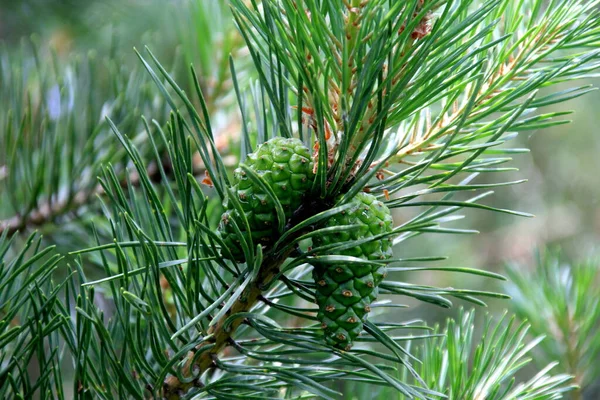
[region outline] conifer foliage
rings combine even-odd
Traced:
[[[31,239],[24,244],[5,229],[0,244],[0,350],[0,395],[66,398],[61,372],[67,364],[75,377],[69,392],[78,398],[204,398],[209,399],[340,398],[352,384],[392,391],[403,399],[436,399],[486,395],[496,399],[556,399],[572,388],[568,375],[552,375],[552,363],[533,379],[514,387],[514,375],[537,340],[528,342],[526,323],[514,330],[499,323],[474,353],[480,368],[462,369],[473,345],[473,316],[468,312],[446,329],[433,331],[420,321],[393,321],[385,311],[406,297],[448,308],[454,299],[484,306],[486,298],[508,298],[503,294],[481,290],[442,288],[399,280],[402,272],[418,270],[480,275],[493,279],[505,279],[494,273],[466,268],[437,266],[438,254],[402,259],[402,248],[422,234],[465,234],[473,231],[447,226],[468,208],[521,216],[529,214],[482,204],[495,188],[524,181],[482,181],[480,174],[504,172],[512,154],[524,151],[509,146],[517,133],[562,124],[565,112],[547,112],[542,108],[588,93],[588,86],[553,92],[555,84],[584,78],[599,66],[600,22],[595,0],[473,0],[230,0],[231,15],[252,65],[230,58],[227,82],[239,105],[239,166],[232,169],[217,142],[218,101],[207,103],[206,82],[192,65],[184,84],[148,49],[136,53],[153,87],[144,86],[141,107],[147,118],[131,122],[127,110],[97,122],[101,103],[89,102],[86,136],[76,139],[76,113],[68,113],[55,127],[64,134],[78,169],[57,169],[50,179],[40,171],[47,157],[56,160],[62,142],[33,135],[47,145],[27,147],[30,109],[0,119],[8,128],[1,142],[12,152],[1,160],[27,178],[34,167],[39,181],[13,201],[15,207],[34,209],[40,193],[68,193],[63,200],[70,206],[73,192],[60,191],[92,173],[99,177],[84,188],[102,197],[96,207],[103,212],[84,245],[63,260]],[[95,162],[86,159],[106,142],[118,150]],[[26,372],[34,356],[42,370],[37,380]],[[57,285],[49,280],[53,269],[65,271]],[[403,209],[408,219],[393,221],[395,209]],[[127,95],[116,106],[137,108]],[[123,86],[124,94],[136,95],[135,87]]]

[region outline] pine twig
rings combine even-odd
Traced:
[[[169,400],[178,400],[191,388],[198,385],[198,378],[214,367],[214,360],[223,349],[228,346],[236,330],[244,320],[238,317],[226,328],[225,323],[231,315],[250,311],[257,302],[264,290],[277,274],[281,266],[292,250],[289,250],[284,254],[265,259],[258,274],[257,278],[240,298],[236,301],[228,312],[214,325],[207,331],[207,339],[196,346],[195,350],[188,353],[182,372],[184,377],[189,378],[193,372],[197,378],[183,383],[177,376],[171,376],[166,379],[163,386],[163,397]],[[196,352],[207,345],[211,345],[200,356],[196,356]]]
[[[0,235],[7,231],[9,236],[24,229],[29,228],[38,227],[47,223],[60,216],[79,209],[90,203],[94,196],[100,196],[104,195],[104,190],[101,185],[97,185],[96,187],[90,190],[81,190],[72,197],[55,202],[45,202],[37,208],[26,215],[16,215],[0,221]],[[153,181],[157,181],[161,179],[160,170],[155,162],[149,164],[147,170],[149,178]],[[137,170],[129,174],[129,179],[121,179],[121,187],[126,188],[129,181],[134,186],[138,186],[140,181]],[[194,175],[198,177],[204,175],[205,169],[198,158],[195,168]],[[170,163],[163,163],[163,167],[166,171],[170,169]],[[228,160],[226,166],[231,167],[236,163],[232,160]],[[2,180],[5,167],[0,167],[0,178]]]
[[[9,236],[17,232],[28,228],[37,227],[45,224],[60,216],[79,209],[90,203],[94,196],[103,195],[104,191],[101,185],[97,185],[93,188],[79,191],[74,196],[60,200],[55,202],[47,201],[26,215],[17,215],[0,221],[0,236],[7,230]],[[151,178],[160,179],[159,170],[156,164],[153,163],[148,166],[148,174]],[[134,185],[139,184],[139,177],[135,171],[129,175],[129,180]],[[120,182],[122,187],[126,187],[128,180],[124,179]]]
[[[9,236],[19,231],[21,231],[29,227],[35,227],[40,226],[50,221],[59,216],[80,208],[87,204],[94,195],[103,193],[102,187],[98,186],[90,191],[82,191],[77,193],[73,198],[67,199],[52,203],[46,202],[25,216],[17,215],[4,220],[0,220],[0,235],[4,234],[6,230]]]

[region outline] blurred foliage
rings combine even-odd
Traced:
[[[116,1],[78,2],[32,2],[2,3],[0,15],[10,20],[23,22],[13,34],[32,34],[31,39],[5,41],[0,58],[0,118],[3,134],[0,139],[0,232],[42,230],[46,243],[57,244],[62,253],[83,246],[82,240],[92,234],[91,223],[95,223],[97,233],[106,233],[111,229],[101,218],[101,203],[96,198],[104,193],[96,181],[102,165],[112,164],[123,185],[130,179],[136,186],[138,178],[128,173],[128,161],[123,159],[124,151],[108,127],[107,117],[138,143],[143,154],[165,153],[163,148],[153,148],[148,141],[142,115],[148,117],[148,125],[155,119],[161,126],[167,119],[169,107],[132,49],[134,45],[143,48],[144,44],[155,48],[169,70],[185,90],[195,90],[189,67],[194,64],[206,104],[212,117],[218,148],[226,153],[229,143],[237,140],[239,125],[228,59],[242,49],[241,37],[234,31],[232,19],[224,1],[199,2],[191,1],[165,2],[159,1],[125,2]],[[240,57],[237,84],[244,88],[249,77],[244,68],[244,59]],[[202,160],[195,159],[194,173],[203,174]],[[155,179],[161,180],[158,167],[159,160],[151,167]],[[73,26],[69,15],[78,20]]]
[[[526,320],[531,326],[531,334],[546,336],[536,353],[535,360],[538,365],[554,360],[559,361],[559,369],[566,373],[575,377],[575,382],[579,387],[573,399],[583,399],[583,393],[589,392],[589,398],[597,398],[600,391],[591,387],[600,377],[600,265],[597,259],[572,263],[565,263],[556,251],[539,252],[537,261],[532,270],[523,265],[513,265],[508,270],[509,283],[508,292],[513,298],[511,307],[521,319]]]
[[[16,42],[22,37],[35,33],[45,35],[54,33],[57,29],[61,30],[69,28],[69,36],[89,34],[89,30],[82,22],[81,16],[85,13],[92,2],[73,0],[3,0],[0,6],[0,39],[5,41]]]
[[[554,373],[558,363],[551,359],[547,364],[539,363],[539,369],[535,376],[526,381],[520,381],[519,372],[532,361],[532,353],[543,341],[543,337],[536,337],[529,341],[524,340],[531,327],[526,323],[519,324],[504,314],[498,320],[488,315],[483,322],[483,330],[479,334],[475,329],[474,312],[464,312],[460,310],[456,320],[449,319],[443,332],[438,327],[434,332],[442,336],[416,343],[415,355],[423,362],[417,367],[428,387],[446,395],[450,399],[476,399],[497,400],[530,399],[547,400],[561,398],[563,394],[573,390],[571,376],[567,374],[548,375]]]

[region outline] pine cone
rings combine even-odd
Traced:
[[[287,221],[295,210],[301,205],[304,194],[311,188],[314,179],[313,166],[309,149],[298,139],[276,137],[260,145],[255,152],[248,155],[245,165],[260,175],[273,191],[281,204]],[[278,221],[274,203],[269,195],[258,185],[251,180],[241,168],[237,168],[234,172],[234,191],[237,195],[250,226],[253,246],[260,242],[266,246],[270,245],[277,236]],[[248,240],[248,233],[237,211],[231,202],[226,200],[223,204],[226,210],[223,214],[219,228],[222,238],[234,257],[235,261],[244,262],[244,257],[240,243],[231,222],[232,218]]]
[[[314,265],[313,276],[316,286],[316,301],[319,307],[318,318],[321,321],[327,343],[342,349],[350,349],[355,339],[361,332],[372,302],[377,298],[378,286],[385,276],[385,266],[348,263],[344,265],[339,264],[329,265]],[[340,231],[316,237],[312,242],[315,247],[337,244],[341,244],[391,232],[393,225],[389,209],[372,195],[365,193],[360,193],[351,200],[351,208],[330,218],[325,225],[331,227],[336,226],[359,225],[359,228],[349,231]],[[332,254],[351,256],[374,261],[392,258],[392,243],[390,237],[373,240],[351,248],[339,251],[331,250]]]

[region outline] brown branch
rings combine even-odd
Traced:
[[[70,199],[63,199],[53,202],[46,201],[37,208],[24,215],[17,214],[4,220],[0,219],[0,236],[7,230],[9,236],[24,229],[38,227],[50,222],[58,217],[77,210],[90,203],[95,196],[104,194],[103,188],[99,184],[95,187],[83,189],[76,193]],[[226,150],[231,140],[235,140],[240,131],[240,127],[238,119],[233,119],[216,136],[216,147],[221,153]],[[198,153],[194,153],[193,163],[193,174],[198,177],[204,175],[206,168]],[[150,162],[147,168],[149,178],[154,182],[159,182],[162,178],[157,162]],[[128,181],[135,186],[139,186],[140,180],[138,172],[134,171],[129,174],[129,179],[123,179],[119,182],[122,188],[127,188]],[[236,166],[238,161],[235,156],[224,157],[224,163],[226,167]],[[162,166],[168,176],[172,171],[170,160],[162,160]],[[9,175],[8,167],[0,164],[0,181]]]
[[[200,387],[199,378],[206,372],[214,367],[214,359],[218,357],[219,353],[231,343],[232,336],[244,320],[240,318],[234,319],[226,329],[224,325],[229,317],[238,313],[250,311],[257,302],[260,296],[276,276],[280,267],[292,250],[275,258],[267,258],[263,263],[256,280],[249,286],[226,314],[214,325],[207,331],[207,339],[196,346],[195,350],[188,353],[182,373],[185,378],[195,376],[197,377],[189,382],[181,382],[177,376],[171,376],[166,379],[163,385],[163,397],[169,400],[178,400],[183,396],[193,387]],[[206,348],[200,355],[195,354],[202,348]]]
[[[0,236],[7,230],[9,236],[17,232],[30,228],[38,227],[50,222],[56,218],[78,209],[90,203],[93,197],[104,195],[104,190],[100,184],[93,188],[79,191],[74,196],[69,199],[65,199],[54,202],[45,202],[35,209],[25,215],[16,215],[0,221]],[[159,182],[162,178],[157,162],[153,162],[148,165],[147,170],[149,178],[154,182]],[[122,188],[127,188],[128,180],[135,187],[139,186],[140,182],[139,174],[135,170],[129,174],[128,179],[123,179],[119,182]],[[197,177],[203,176],[206,170],[199,156],[194,159],[193,175]],[[237,159],[233,157],[223,159],[226,167],[231,167],[237,164]],[[163,162],[163,168],[168,175],[171,171],[171,166],[169,162]],[[3,178],[4,167],[0,167],[0,179]],[[224,146],[221,142],[219,146]]]
[[[0,236],[7,230],[9,236],[19,231],[40,226],[50,222],[60,216],[76,210],[90,203],[93,198],[98,195],[103,195],[104,191],[101,185],[94,186],[96,187],[83,189],[77,193],[72,197],[53,202],[46,201],[38,207],[25,215],[16,215],[4,220],[0,220]],[[161,178],[159,169],[156,163],[150,163],[147,169],[150,179],[154,181]],[[129,179],[122,179],[120,183],[123,188],[127,187],[127,180],[135,186],[139,185],[139,176],[135,170],[129,175]]]
[[[9,236],[19,231],[29,228],[40,226],[51,221],[55,218],[77,209],[89,203],[90,199],[95,195],[101,193],[102,189],[99,186],[91,190],[78,192],[73,198],[51,203],[46,202],[31,212],[24,216],[16,215],[10,218],[4,220],[0,220],[0,236],[7,230]]]

